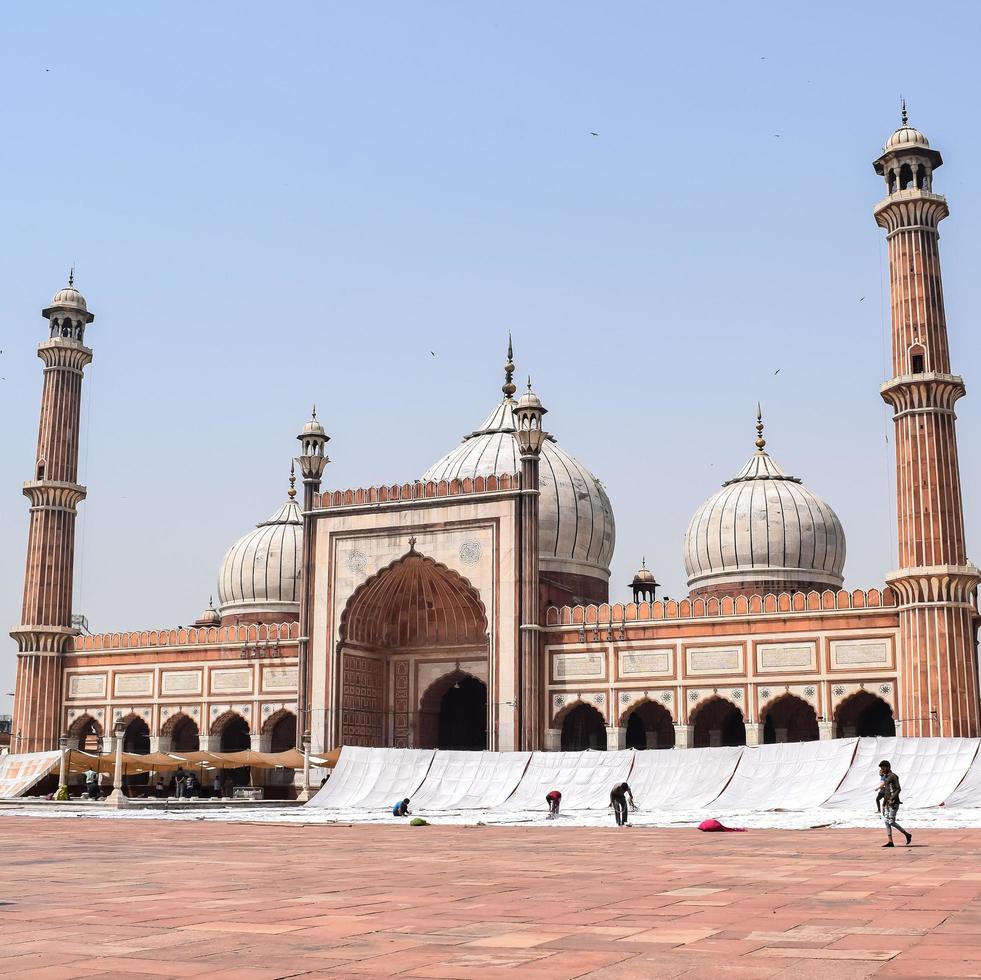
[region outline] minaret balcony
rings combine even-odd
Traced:
[[[957,400],[965,395],[966,390],[962,377],[936,372],[924,372],[897,376],[882,384],[880,388],[881,397],[894,408],[894,419],[907,414],[925,412],[934,412],[954,414],[954,406]]]

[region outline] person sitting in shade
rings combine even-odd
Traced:
[[[554,789],[547,794],[545,799],[549,809],[546,819],[555,819],[559,814],[560,805],[562,796],[560,791]]]
[[[412,815],[409,809],[410,798],[405,798],[395,804],[392,808],[392,815],[400,817]]]

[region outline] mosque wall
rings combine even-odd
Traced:
[[[98,733],[109,739],[115,720],[135,716],[146,722],[154,748],[168,749],[168,729],[178,715],[190,718],[198,729],[201,749],[216,748],[220,733],[211,731],[214,723],[231,712],[246,720],[255,749],[263,748],[263,724],[283,709],[295,713],[297,673],[296,647],[298,624],[287,623],[270,626],[231,626],[105,634],[75,637],[63,661],[62,731],[77,732],[87,717],[95,722]]]
[[[547,666],[547,746],[558,749],[561,721],[572,705],[582,702],[598,709],[608,730],[608,748],[623,747],[623,731],[630,713],[640,704],[651,700],[669,712],[681,748],[691,744],[689,730],[696,711],[710,699],[721,698],[736,706],[746,726],[749,744],[762,739],[762,722],[768,705],[783,695],[793,695],[813,708],[821,737],[834,737],[833,723],[840,704],[863,690],[886,702],[899,720],[897,688],[901,681],[897,657],[899,614],[891,591],[850,592],[804,593],[703,602],[666,602],[548,609],[543,643]]]

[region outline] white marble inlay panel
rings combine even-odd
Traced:
[[[637,651],[619,651],[619,672],[621,676],[656,675],[663,675],[671,672],[672,662],[672,650]]]
[[[759,671],[774,671],[800,669],[811,670],[816,669],[816,648],[814,643],[804,643],[802,644],[766,644],[757,646],[757,665]]]
[[[552,664],[553,680],[564,680],[595,679],[604,677],[604,666],[605,654],[598,652],[584,652],[582,653],[559,653],[553,655]]]
[[[270,667],[264,669],[262,675],[262,690],[272,690],[295,689],[297,685],[298,667]]]
[[[211,674],[211,689],[213,693],[242,692],[251,691],[253,680],[252,670],[248,668],[213,670]]]
[[[187,693],[201,693],[202,678],[200,669],[192,671],[167,671],[162,674],[161,687],[163,694]]]
[[[716,648],[700,648],[687,650],[687,669],[689,674],[737,673],[742,671],[742,650],[738,647],[718,647]]]
[[[855,666],[889,666],[889,645],[887,640],[881,639],[863,640],[841,641],[835,640],[831,641],[831,654],[832,668],[845,668]]]
[[[148,696],[152,695],[153,675],[149,673],[127,674],[116,674],[114,678],[114,690],[115,696],[130,695],[137,695]]]
[[[69,680],[69,698],[84,697],[104,697],[106,693],[106,674],[98,675],[70,675]]]

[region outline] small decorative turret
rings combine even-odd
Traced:
[[[543,417],[547,412],[537,395],[532,390],[529,376],[526,392],[520,398],[514,411],[515,427],[515,436],[522,456],[532,455],[537,457],[540,453],[542,445],[548,435],[542,428]]]
[[[300,464],[301,472],[305,483],[316,483],[318,488],[324,470],[329,460],[324,451],[329,438],[321,424],[317,419],[315,404],[312,411],[312,417],[304,426],[297,438],[301,443],[301,453],[295,460]]]
[[[653,602],[656,598],[656,590],[659,586],[652,571],[646,567],[646,558],[642,558],[642,566],[636,573],[631,583],[634,604],[643,601]]]
[[[213,597],[209,597],[209,601],[208,606],[201,615],[195,622],[194,626],[204,627],[219,626],[221,623],[221,616],[218,611],[213,607]]]

